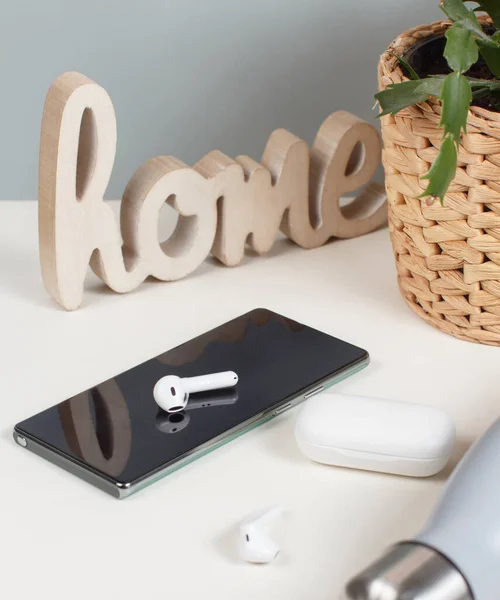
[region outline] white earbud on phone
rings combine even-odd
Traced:
[[[271,539],[263,529],[269,522],[281,516],[284,511],[282,506],[276,506],[268,509],[261,510],[247,517],[240,525],[239,540],[239,553],[242,559],[250,563],[265,564],[273,561],[279,553],[280,549],[278,545]]]
[[[194,393],[232,387],[238,383],[238,377],[236,373],[232,371],[216,373],[201,376],[181,378],[173,375],[162,377],[155,385],[153,391],[154,398],[159,407],[165,411],[170,413],[179,412],[185,408],[189,398],[189,394]]]

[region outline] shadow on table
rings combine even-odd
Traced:
[[[444,481],[448,479],[464,455],[470,447],[475,441],[471,439],[458,439],[453,453],[451,458],[446,467],[439,473],[432,478],[437,481]]]
[[[215,538],[214,543],[217,553],[221,556],[228,562],[234,564],[243,563],[238,554],[238,536],[239,532],[237,523],[225,529],[220,535]]]
[[[51,301],[43,286],[40,268],[38,262],[38,253],[29,252],[28,250],[20,250],[17,246],[15,249],[6,241],[0,239],[0,273],[2,273],[2,291],[5,293],[32,305],[50,307]]]
[[[2,430],[0,433],[0,438],[4,440],[5,441],[10,442],[13,444],[15,444],[12,431],[13,431],[14,423],[13,423],[11,428],[9,429]]]

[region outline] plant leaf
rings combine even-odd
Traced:
[[[425,93],[428,97],[431,96],[440,97],[442,92],[442,88],[444,84],[445,78],[441,79],[430,78],[420,79],[420,84],[417,88],[417,94]]]
[[[453,136],[449,134],[443,141],[438,155],[431,168],[427,174],[421,178],[428,179],[429,183],[426,189],[420,197],[425,197],[430,196],[439,198],[442,204],[446,193],[456,173],[457,165],[457,153],[458,155],[457,145]]]
[[[484,88],[479,88],[474,90],[472,95],[474,100],[484,97],[490,94],[491,93],[491,89],[482,87]]]
[[[395,115],[401,110],[411,105],[425,101],[428,97],[424,94],[418,95],[416,91],[421,82],[417,80],[403,82],[398,84],[392,84],[374,96],[382,109],[379,117],[389,114]]]
[[[496,0],[476,0],[479,7],[474,10],[486,12],[490,16],[494,23],[496,27],[500,28],[500,3]]]
[[[382,111],[378,116],[380,117],[389,114],[395,115],[404,108],[424,102],[431,96],[440,97],[444,79],[430,78],[427,79],[415,80],[407,81],[396,84],[392,84],[386,89],[375,95],[375,97],[379,103]]]
[[[388,53],[395,57],[399,62],[402,67],[407,71],[409,76],[411,80],[419,80],[420,78],[419,76],[413,68],[404,58],[389,50]]]
[[[442,111],[440,125],[444,127],[444,135],[452,134],[458,144],[462,129],[466,132],[467,117],[472,97],[472,91],[469,83],[466,78],[460,73],[451,73],[445,79],[442,89],[441,97],[442,103]]]
[[[500,81],[494,80],[486,80],[468,77],[465,77],[469,83],[470,87],[474,90],[478,90],[483,92],[486,94],[490,92],[498,92],[500,89]],[[448,76],[444,75],[431,75],[430,78],[437,78],[443,81]]]
[[[481,29],[478,20],[474,12],[468,9],[464,4],[464,0],[444,0],[441,4],[441,8],[451,21],[462,24],[462,23],[468,23],[466,29],[477,28]]]
[[[472,88],[477,88],[496,89],[500,87],[500,82],[495,80],[486,80],[467,77],[468,82]]]
[[[462,73],[468,71],[473,64],[476,63],[479,57],[478,47],[472,36],[471,31],[464,29],[458,25],[454,25],[445,33],[447,40],[444,55],[451,69]]]
[[[495,76],[495,77],[500,78],[500,45],[492,46],[485,44],[483,40],[476,40],[476,42],[479,47],[481,54],[486,62],[487,65],[490,70]]]
[[[452,22],[460,26],[464,29],[471,31],[476,37],[481,39],[487,45],[496,46],[495,42],[483,31],[481,26],[478,21],[474,11],[467,9],[462,2],[465,0],[442,0],[441,8]]]

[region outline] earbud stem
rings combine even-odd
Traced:
[[[183,383],[188,393],[194,393],[213,390],[235,386],[238,382],[238,378],[235,372],[231,371],[225,371],[227,372],[215,373],[201,376],[184,378]]]

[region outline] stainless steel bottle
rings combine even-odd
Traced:
[[[500,419],[486,433],[468,452],[452,474],[439,505],[424,530],[411,541],[399,544],[347,584],[344,595],[345,600],[498,600],[500,596]]]

